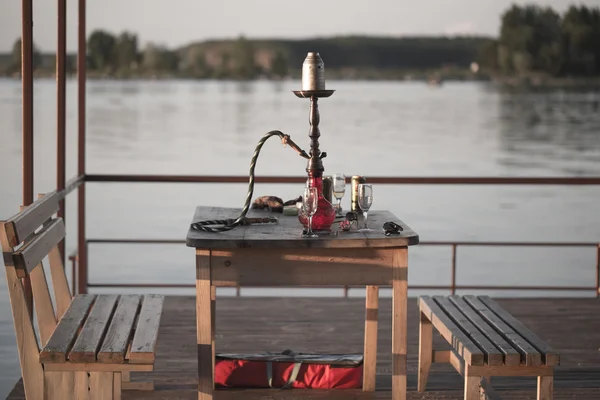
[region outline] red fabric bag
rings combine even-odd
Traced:
[[[354,354],[295,354],[289,350],[279,354],[217,354],[215,362],[215,386],[222,388],[274,388],[323,389],[356,389],[362,387],[363,365],[363,356]]]

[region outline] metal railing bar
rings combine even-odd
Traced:
[[[519,291],[596,291],[596,286],[521,286],[499,285],[456,285],[455,290],[493,290],[508,291],[512,290]],[[96,283],[88,283],[87,287],[96,288],[196,288],[195,284],[177,284],[155,283],[112,283],[98,282]],[[240,288],[309,288],[332,289],[342,289],[346,288],[351,289],[364,288],[365,286],[350,285],[345,287],[343,286],[333,286],[329,285],[321,286],[312,286],[279,286],[275,287],[267,286],[262,287],[254,286],[243,286]],[[452,285],[412,285],[408,284],[408,289],[415,290],[452,290]],[[383,285],[379,288],[392,288],[388,285]],[[226,286],[230,288],[238,288],[234,286]]]
[[[65,188],[57,192],[58,195],[60,200],[64,199],[69,193],[76,189],[85,182],[85,176],[81,175],[75,177],[71,179],[65,184]]]
[[[600,185],[600,177],[408,177],[386,176],[368,176],[369,182],[375,184],[432,184],[491,185]],[[170,175],[108,174],[90,174],[85,177],[86,182],[107,182],[115,183],[119,182],[138,183],[248,183],[248,176],[240,175]],[[258,183],[306,183],[306,176],[257,176],[255,180]]]

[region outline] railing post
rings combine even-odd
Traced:
[[[22,24],[21,47],[21,67],[22,89],[22,202],[23,206],[27,206],[33,203],[34,157],[33,122],[33,36],[32,0],[22,0]],[[31,283],[28,276],[22,280],[28,309],[31,317],[33,314],[33,297]]]
[[[600,299],[600,244],[599,242],[597,246],[596,263],[596,297]]]
[[[84,294],[87,293],[88,272],[87,268],[88,264],[86,234],[86,224],[85,177],[85,160],[86,138],[86,48],[86,0],[79,0],[78,21],[78,50],[77,57],[78,91],[78,175],[84,177],[84,181],[78,190],[78,293]]]
[[[349,289],[347,285],[345,285],[343,289],[344,297],[344,298],[348,298]]]
[[[61,191],[65,188],[66,176],[66,82],[66,0],[58,0],[58,22],[57,39],[56,62],[57,109],[57,191]],[[58,215],[66,222],[65,200],[61,199]],[[62,261],[64,266],[66,261],[65,244],[66,240],[63,239],[59,245]]]
[[[456,291],[456,268],[457,244],[455,243],[453,244],[452,245],[452,257],[451,278],[451,294],[454,295]]]

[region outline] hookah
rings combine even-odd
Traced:
[[[319,145],[320,130],[318,126],[320,121],[318,106],[318,99],[330,97],[335,90],[325,90],[324,63],[318,52],[309,52],[303,63],[302,70],[302,83],[301,90],[292,92],[299,98],[310,98],[309,122],[310,154],[301,149],[289,136],[277,130],[270,131],[263,136],[257,145],[250,163],[248,191],[242,212],[236,219],[214,220],[196,222],[191,224],[191,229],[199,231],[214,233],[228,231],[238,226],[256,223],[277,223],[277,218],[250,218],[246,217],[250,207],[254,190],[254,172],[257,160],[263,145],[271,136],[278,136],[284,145],[289,145],[302,157],[308,160],[306,170],[308,175],[307,186],[316,187],[318,192],[318,208],[312,219],[312,228],[316,231],[330,231],[335,218],[336,212],[333,206],[323,195],[323,183],[322,179],[324,170],[322,159],[327,156],[326,152],[320,152]],[[308,226],[308,217],[300,212],[297,218],[306,229]]]

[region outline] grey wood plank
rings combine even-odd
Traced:
[[[456,353],[462,357],[470,365],[484,365],[484,354],[480,348],[462,331],[446,313],[430,296],[421,296],[419,299],[419,307],[421,312],[431,321],[433,325],[438,331],[448,342]]]
[[[479,300],[484,304],[517,332],[539,352],[542,354],[542,358],[544,363],[549,366],[560,365],[560,354],[543,341],[534,333],[504,309],[496,302],[487,296],[479,296]]]
[[[69,361],[74,362],[85,362],[90,363],[96,361],[96,356],[110,322],[118,297],[117,295],[98,295],[86,321],[79,335],[68,356]]]
[[[277,298],[276,312],[264,312],[273,309],[274,299],[245,296],[239,298],[224,296],[216,303],[217,353],[280,352],[286,348],[297,352],[362,353],[364,342],[364,297],[332,297],[324,301],[320,298]],[[521,298],[493,299],[561,353],[561,368],[555,368],[555,400],[597,399],[600,386],[600,369],[597,334],[600,330],[599,305],[597,298]],[[152,400],[197,399],[196,296],[177,296],[166,296],[154,372],[135,373],[134,380],[154,380],[156,391],[123,391],[123,400]],[[377,372],[377,392],[363,392],[359,390],[303,390],[275,391],[271,389],[225,390],[217,391],[217,400],[236,399],[250,400],[281,399],[390,399],[392,356],[390,348],[392,304],[390,298],[381,298],[378,343]],[[418,326],[419,315],[417,298],[411,297],[408,301],[409,320],[408,331],[408,400],[463,400],[463,380],[451,367],[442,364],[432,367],[426,393],[417,393],[417,383],[419,331]],[[532,378],[504,377],[493,380],[492,385],[506,400],[530,400],[536,397],[536,380]],[[25,400],[21,384],[8,399]],[[445,343],[435,333],[434,346],[441,349]],[[20,369],[15,358],[13,368]]]
[[[13,261],[15,266],[20,273],[19,275],[24,274],[28,274],[48,255],[52,248],[56,246],[65,236],[65,228],[62,218],[57,218],[36,235],[23,247],[13,254]]]
[[[53,192],[36,201],[22,211],[10,218],[5,223],[5,227],[9,243],[13,248],[22,242],[54,214],[59,210],[59,199],[57,193]]]
[[[450,301],[461,311],[463,315],[485,335],[500,351],[504,356],[504,365],[518,365],[520,362],[520,353],[515,349],[499,334],[494,330],[492,326],[488,323],[472,308],[465,301],[461,296],[453,295],[449,297]]]
[[[448,297],[442,296],[434,296],[433,298],[463,332],[465,332],[472,342],[476,344],[484,352],[485,358],[486,365],[503,365],[503,356],[499,349],[472,323],[466,317],[450,300]]]
[[[341,248],[364,247],[400,247],[418,244],[419,237],[413,230],[388,211],[376,210],[369,212],[369,226],[374,231],[365,233],[355,231],[347,232],[339,230],[339,220],[332,225],[332,234],[322,235],[316,239],[301,238],[302,226],[296,216],[287,216],[280,213],[274,213],[264,210],[251,209],[247,217],[278,217],[279,224],[274,225],[269,224],[261,225],[239,226],[227,232],[213,233],[202,232],[189,229],[186,241],[187,246],[199,248],[228,248],[251,247],[264,248],[268,247],[291,248]],[[204,220],[235,218],[239,216],[242,209],[214,207],[197,207],[192,223]],[[383,223],[391,220],[402,226],[404,230],[398,235],[386,236],[383,231]]]
[[[67,355],[76,338],[78,331],[83,324],[88,314],[90,308],[96,296],[89,294],[80,294],[75,297],[67,310],[58,324],[52,335],[40,353],[40,362],[59,362],[64,363],[67,359]]]
[[[104,363],[124,363],[125,357],[128,345],[132,337],[134,324],[139,308],[141,297],[140,295],[122,295],[119,300],[118,304],[109,327],[107,331],[101,347],[97,355],[97,361]]]
[[[132,342],[130,351],[127,358],[132,363],[153,363],[155,358],[156,345],[161,317],[163,308],[164,296],[158,295],[145,295],[141,307],[136,328]]]
[[[542,358],[540,353],[517,332],[493,311],[490,309],[477,296],[468,295],[463,298],[489,323],[521,354],[521,363],[526,365],[537,366],[542,365]]]

